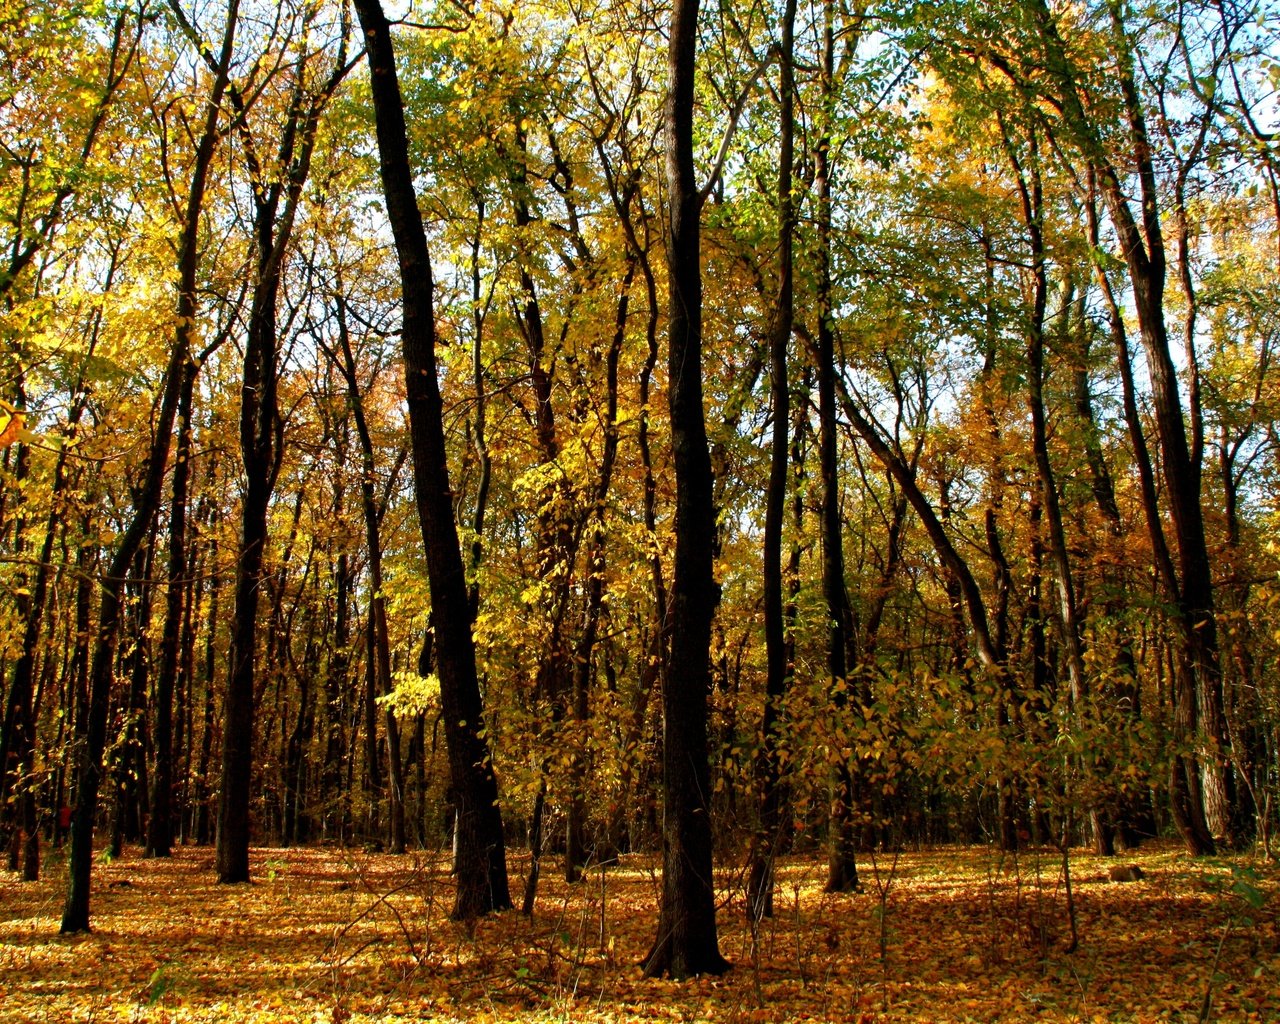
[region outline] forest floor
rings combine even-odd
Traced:
[[[91,935],[58,936],[65,873],[52,850],[43,882],[25,883],[0,870],[0,1022],[320,1022],[338,1024],[476,1021],[686,1022],[877,1021],[1280,1021],[1280,871],[1244,860],[1191,860],[1166,844],[1124,858],[1145,872],[1138,882],[1110,882],[1104,860],[1072,850],[1071,867],[1079,942],[1072,953],[1060,857],[1052,851],[1008,856],[983,848],[945,848],[860,859],[864,892],[824,895],[820,857],[788,859],[781,868],[774,915],[753,935],[744,920],[741,867],[719,876],[721,950],[735,965],[727,975],[681,983],[643,979],[637,966],[653,938],[659,889],[654,859],[630,856],[571,887],[546,863],[534,918],[506,912],[466,926],[447,921],[452,886],[444,861],[423,855],[398,857],[329,848],[254,850],[252,886],[218,886],[209,849],[181,848],[171,860],[145,860],[135,851],[95,869]],[[515,853],[509,865],[517,901],[529,858]]]

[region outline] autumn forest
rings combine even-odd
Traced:
[[[985,855],[1003,871],[1034,856],[1058,931],[1039,934],[1039,963],[1088,943],[1088,868],[1140,886],[1142,855],[1175,871],[1230,870],[1213,890],[1280,970],[1280,940],[1260,922],[1280,841],[1280,14],[1268,0],[917,0],[627,0],[350,0],[0,0],[0,832],[6,895],[43,892],[31,933],[87,934],[122,862],[215,885],[208,901],[266,882],[263,850],[358,858],[371,898],[381,872],[435,872],[441,925],[474,930],[595,891],[605,949],[605,873],[644,863],[652,881],[628,911],[646,935],[630,954],[646,979],[717,978],[744,957],[721,948],[726,918],[748,922],[751,949],[806,876],[820,901],[861,900],[882,984],[866,1007],[892,1011],[890,903],[894,874]],[[1180,1019],[1210,1020],[1217,973],[1203,995]],[[533,993],[526,959],[508,974]]]

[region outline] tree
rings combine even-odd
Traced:
[[[40,277],[39,266],[82,188],[86,190],[99,180],[98,153],[102,136],[109,131],[109,116],[133,64],[143,36],[144,20],[121,10],[106,25],[93,26],[88,8],[76,4],[35,18],[24,10],[16,44],[6,57],[2,90],[7,138],[0,159],[0,189],[11,212],[0,267],[0,299],[11,312],[19,298],[18,282]],[[73,481],[66,448],[61,447],[53,475],[49,521],[34,569],[35,578],[18,589],[17,599],[24,622],[22,642],[4,704],[3,728],[0,732],[0,823],[13,827],[13,867],[23,835],[23,878],[36,881],[40,869],[33,771],[36,739],[36,664],[50,586],[53,546],[62,519],[60,506]],[[8,406],[6,446],[20,437],[27,368],[38,360],[21,333],[4,359],[4,372],[13,382],[19,408]],[[71,441],[86,405],[84,363],[80,364],[62,440]],[[13,466],[15,483],[22,484],[30,470],[31,453],[26,439],[19,441]],[[79,47],[73,40],[78,32],[94,33],[104,30],[107,44]],[[100,313],[90,333],[90,353],[102,323]],[[24,546],[21,523],[15,532],[18,552]],[[118,264],[112,254],[107,277],[113,276]],[[42,289],[38,283],[30,290],[38,296]]]
[[[794,278],[792,262],[795,214],[792,192],[792,168],[794,160],[794,27],[796,11],[795,0],[786,0],[780,34],[780,132],[777,187],[779,259],[776,303],[769,331],[770,387],[773,422],[763,553],[763,593],[767,665],[761,748],[758,771],[761,787],[759,832],[755,840],[747,892],[748,914],[753,920],[772,915],[773,864],[783,836],[783,812],[779,759],[779,719],[794,666],[788,663],[789,648],[785,633],[781,547],[789,473],[790,390],[787,361],[794,316]]]
[[[463,920],[510,906],[503,831],[496,779],[483,726],[483,705],[477,678],[471,613],[451,498],[436,358],[431,261],[412,177],[403,103],[397,75],[390,27],[378,0],[356,0],[355,6],[365,36],[384,196],[399,263],[403,309],[403,348],[416,497],[424,544],[435,634],[435,648],[454,799],[457,807],[457,890],[452,917]]]
[[[259,596],[263,587],[263,564],[267,539],[267,511],[279,467],[281,423],[277,403],[278,375],[277,307],[282,275],[303,188],[309,173],[320,117],[346,71],[345,26],[330,74],[313,87],[308,74],[314,57],[306,45],[300,47],[285,100],[287,107],[276,153],[265,166],[246,118],[246,101],[237,86],[230,87],[253,197],[253,227],[256,261],[244,358],[240,434],[246,488],[242,505],[242,528],[237,562],[231,666],[224,705],[222,772],[218,807],[217,870],[220,883],[249,881],[249,817]],[[308,8],[296,30],[306,39],[314,11]],[[210,51],[196,38],[201,54]]]
[[[715,531],[712,471],[704,417],[702,385],[702,289],[699,221],[705,197],[695,183],[693,120],[699,0],[676,0],[670,18],[668,95],[666,109],[668,209],[668,392],[676,489],[674,575],[669,597],[671,663],[663,693],[663,793],[664,799],[662,888],[657,937],[642,966],[646,975],[678,978],[722,973],[730,967],[718,950],[713,883],[707,724],[711,625],[718,599],[713,562]]]
[[[91,166],[113,104],[132,67],[147,19],[121,10],[112,18],[104,69],[97,68],[95,46],[76,47],[74,43],[99,31],[89,20],[94,6],[77,2],[34,16],[30,9],[5,13],[6,25],[12,17],[18,26],[18,45],[6,55],[6,72],[13,77],[4,83],[6,134],[15,128],[17,137],[6,143],[0,165],[0,187],[6,191],[6,205],[13,211],[0,268],[0,297],[5,297],[64,222],[79,190],[91,176]],[[26,139],[22,117],[55,118],[54,126],[40,125],[41,131]],[[81,58],[88,56],[87,82],[102,74],[100,91],[78,78]]]
[[[185,365],[195,324],[200,222],[209,172],[218,140],[223,97],[228,84],[239,8],[234,0],[227,8],[221,45],[217,55],[185,208],[178,265],[179,273],[175,338],[165,373],[162,394],[146,462],[146,473],[129,526],[119,541],[104,580],[90,670],[88,704],[77,768],[76,804],[72,820],[67,893],[60,929],[63,934],[88,930],[93,837],[106,736],[123,583],[149,531],[160,502]]]

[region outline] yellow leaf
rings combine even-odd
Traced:
[[[17,441],[22,431],[24,418],[22,413],[9,403],[0,398],[0,449],[7,447]]]

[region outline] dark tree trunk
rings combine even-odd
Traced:
[[[698,0],[676,0],[671,15],[669,42],[669,90],[666,112],[669,213],[668,263],[669,285],[669,402],[676,487],[674,577],[670,595],[670,666],[663,694],[663,785],[664,801],[662,890],[657,937],[642,966],[646,976],[686,977],[722,973],[730,967],[718,950],[713,882],[707,720],[711,623],[719,597],[713,571],[715,536],[713,481],[702,396],[702,293],[699,226],[702,198],[694,181],[693,122]]]
[[[208,175],[219,133],[218,124],[232,51],[238,11],[238,0],[232,0],[227,11],[221,49],[199,140],[187,199],[178,265],[179,279],[175,339],[171,351],[143,481],[131,522],[121,538],[101,586],[100,611],[90,671],[88,705],[77,768],[78,779],[68,862],[68,888],[60,929],[63,934],[88,931],[93,840],[107,728],[123,582],[135,556],[148,533],[160,503],[182,375],[194,329],[197,310],[196,273],[199,255],[200,218]]]
[[[17,872],[22,839],[24,793],[20,791],[24,767],[28,760],[28,751],[34,751],[36,725],[33,710],[33,696],[35,669],[35,649],[38,644],[40,608],[35,604],[29,591],[30,581],[24,574],[18,577],[19,586],[14,587],[14,605],[19,617],[26,620],[27,626],[23,649],[16,662],[13,679],[5,698],[3,728],[0,732],[0,827],[0,838],[7,839],[8,869]],[[26,519],[20,500],[11,519],[7,512],[7,501],[0,504],[0,523],[12,526],[12,552],[19,561],[25,556]],[[9,450],[5,450],[7,468],[11,468],[15,497],[22,496],[30,470],[30,447],[25,442],[16,445],[14,459],[9,463]],[[24,373],[19,366],[15,395],[20,407],[25,407]],[[37,566],[37,589],[43,574]],[[8,666],[0,662],[0,678]],[[15,791],[12,800],[8,797],[11,789]]]
[[[423,535],[435,633],[435,648],[454,799],[457,803],[457,891],[452,917],[465,920],[510,905],[502,821],[498,803],[498,789],[485,735],[465,574],[454,519],[445,448],[442,405],[437,376],[431,266],[426,237],[413,185],[402,99],[395,68],[390,27],[377,0],[356,0],[355,6],[365,35],[385,200],[399,260],[403,306],[403,345],[416,497]]]
[[[472,341],[472,368],[474,396],[473,437],[475,454],[480,467],[471,525],[472,537],[470,556],[471,584],[467,592],[472,619],[479,612],[479,572],[484,552],[484,531],[492,474],[492,460],[488,449],[486,375],[483,358],[483,339],[488,305],[483,301],[482,272],[480,257],[486,207],[483,194],[477,189],[475,194],[476,208],[476,230],[472,241],[470,262],[473,336]]]
[[[607,502],[618,446],[618,368],[625,337],[636,258],[630,253],[615,314],[615,329],[606,358],[605,372],[606,388],[604,417],[605,437],[599,473],[593,493],[594,503],[588,524],[586,603],[583,628],[574,651],[570,711],[579,737],[570,769],[570,798],[567,810],[565,868],[566,881],[575,882],[581,877],[580,867],[589,859],[586,844],[586,777],[588,769],[585,734],[590,712],[590,691],[601,618],[604,611],[607,531]]]
[[[1093,406],[1088,369],[1092,324],[1087,317],[1087,290],[1076,287],[1074,301],[1064,311],[1063,343],[1075,347],[1074,408],[1084,434],[1084,446],[1095,504],[1107,524],[1106,563],[1102,573],[1103,589],[1102,613],[1106,620],[1116,623],[1119,631],[1113,641],[1115,671],[1107,693],[1104,689],[1102,705],[1110,727],[1121,729],[1137,728],[1140,721],[1140,697],[1132,636],[1125,612],[1125,582],[1119,551],[1124,543],[1125,529],[1116,497],[1113,481],[1099,438],[1100,432]],[[1138,778],[1132,786],[1116,784],[1110,787],[1106,804],[1092,822],[1095,853],[1101,856],[1112,856],[1119,847],[1122,851],[1136,848],[1140,844],[1139,824],[1142,814],[1137,791],[1147,780]]]
[[[375,457],[372,438],[367,423],[347,326],[345,303],[339,299],[339,332],[343,373],[348,386],[348,395],[360,445],[362,470],[360,489],[370,575],[370,663],[373,669],[372,688],[380,696],[392,692],[390,647],[383,582],[380,524],[382,513],[375,495]],[[385,716],[388,764],[388,847],[390,852],[398,854],[405,852],[404,776],[399,737],[399,724],[393,711],[388,707]],[[367,720],[366,726],[373,736],[374,723]]]
[[[1171,355],[1164,313],[1164,293],[1167,265],[1154,158],[1135,76],[1133,45],[1118,7],[1111,8],[1112,38],[1130,148],[1141,197],[1140,215],[1135,217],[1124,181],[1106,152],[1098,127],[1091,122],[1072,72],[1064,42],[1046,0],[1033,0],[1031,8],[1055,73],[1069,130],[1073,132],[1101,189],[1124,256],[1150,379],[1152,407],[1159,441],[1164,488],[1175,536],[1180,579],[1174,589],[1182,646],[1176,678],[1177,696],[1176,728],[1183,741],[1199,740],[1201,754],[1177,759],[1171,775],[1173,813],[1190,853],[1212,853],[1215,840],[1197,824],[1204,807],[1224,838],[1230,839],[1232,784],[1229,744],[1226,733],[1211,571],[1201,503],[1201,471],[1188,440],[1177,371]],[[1204,793],[1193,780],[1203,775]],[[1193,423],[1199,410],[1192,406]]]
[[[207,845],[212,841],[213,833],[211,806],[213,792],[210,782],[215,735],[214,695],[216,678],[217,647],[220,600],[222,590],[215,576],[211,581],[210,589],[209,612],[206,624],[203,677],[204,683],[204,698],[202,712],[201,744],[195,782],[196,786],[195,832],[197,845]],[[210,565],[218,564],[218,546],[215,538],[210,547],[208,560]]]
[[[611,193],[630,247],[637,257],[644,282],[647,315],[645,322],[646,356],[638,378],[638,404],[637,440],[643,472],[643,522],[650,549],[648,559],[653,592],[654,614],[651,641],[642,645],[643,657],[635,699],[627,725],[625,750],[638,750],[646,719],[646,710],[655,687],[664,686],[669,666],[669,639],[668,594],[665,580],[661,545],[657,543],[657,490],[649,433],[650,386],[660,353],[658,335],[660,304],[656,280],[649,254],[652,246],[649,217],[633,218],[629,205],[614,185]],[[611,824],[611,840],[618,848],[624,843],[630,848],[634,846],[628,825],[626,802],[631,795],[635,760],[629,757],[623,764],[621,786],[623,800]]]
[[[1165,534],[1159,507],[1155,472],[1145,438],[1122,311],[1103,268],[1099,267],[1095,272],[1106,303],[1109,327],[1121,379],[1124,416],[1138,471],[1144,517],[1151,540],[1157,577],[1172,603],[1180,603],[1180,584]],[[1179,753],[1170,760],[1170,808],[1175,825],[1191,855],[1213,854],[1216,845],[1205,821],[1204,804],[1193,756]],[[1175,667],[1173,683],[1176,731],[1187,739],[1195,734],[1197,717],[1194,700],[1194,684],[1186,670],[1185,663]],[[1091,240],[1096,244],[1099,235],[1098,219],[1092,201],[1088,209]],[[1091,183],[1096,175],[1091,171]]]
[[[22,646],[14,668],[13,680],[6,696],[3,729],[0,733],[0,807],[4,806],[19,776],[30,777],[34,766],[37,710],[34,688],[36,657],[48,595],[54,547],[65,513],[62,507],[63,494],[73,477],[67,472],[67,448],[61,448],[55,464],[50,498],[51,507],[29,597]],[[35,830],[34,793],[29,790],[21,795],[22,830],[26,832],[26,851],[23,874],[24,880],[38,881],[39,836]],[[72,404],[63,433],[69,440],[73,439],[89,398],[83,388],[83,371],[74,386]],[[85,360],[93,355],[99,335],[102,314],[95,315]],[[19,481],[26,471],[22,466],[26,444],[19,451],[19,466],[15,476]],[[116,264],[114,252],[106,277],[108,288],[114,277]],[[18,396],[25,404],[19,383]]]
[[[154,529],[136,559],[134,578],[139,582],[132,587],[131,608],[126,619],[128,634],[132,642],[122,662],[129,672],[129,690],[123,710],[120,743],[116,749],[113,770],[115,797],[111,817],[110,856],[114,859],[121,857],[123,842],[137,842],[143,838],[143,823],[145,819],[147,734],[146,697],[150,672],[149,637],[153,588],[150,582],[154,560],[156,534]]]
[[[325,820],[326,837],[335,836],[344,843],[347,835],[347,795],[342,783],[342,765],[346,759],[346,736],[344,714],[347,703],[349,680],[349,618],[351,580],[347,552],[337,555],[334,573],[335,598],[334,631],[328,669],[325,675],[326,722],[325,755],[322,790],[326,809]],[[342,497],[340,492],[335,501],[335,511],[340,514]]]
[[[288,172],[275,177],[259,163],[245,117],[243,98],[232,90],[254,202],[254,230],[257,261],[245,348],[240,415],[240,442],[245,478],[231,645],[231,661],[224,704],[222,775],[218,806],[217,869],[219,883],[229,884],[249,881],[250,806],[253,750],[256,652],[259,596],[263,588],[268,509],[280,463],[282,427],[277,406],[278,366],[277,307],[283,269],[301,193],[308,176],[320,115],[345,73],[345,36],[336,58],[336,70],[313,91],[308,91],[307,70],[311,54],[298,55],[289,107],[274,163]]]
[[[543,487],[538,497],[536,571],[539,581],[546,584],[541,608],[546,637],[538,637],[542,657],[537,668],[536,695],[550,707],[550,732],[554,742],[560,738],[567,708],[569,676],[569,653],[562,628],[570,574],[565,570],[572,555],[568,520],[562,510],[567,503],[565,482],[558,473]],[[543,318],[533,277],[530,272],[526,236],[534,220],[529,210],[527,176],[527,139],[524,131],[517,129],[516,165],[511,174],[521,301],[512,300],[513,312],[526,347],[533,401],[536,449],[543,466],[554,468],[560,452],[552,394],[555,352],[547,353]],[[540,872],[540,860],[544,844],[542,833],[550,757],[543,757],[530,832],[531,867],[522,903],[522,914],[532,914]]]
[[[383,782],[377,723],[377,699],[380,694],[376,656],[375,622],[371,607],[364,629],[365,643],[364,684],[360,706],[364,735],[364,787],[367,806],[364,827],[366,838],[372,842],[380,829],[380,813],[384,787]]]
[[[180,639],[179,669],[175,682],[174,702],[177,709],[172,722],[172,768],[174,775],[170,798],[170,841],[186,844],[190,835],[190,819],[195,707],[194,684],[197,653],[197,628],[194,611],[200,606],[200,597],[205,588],[201,582],[203,553],[198,545],[189,543],[183,585],[185,591]],[[200,521],[204,521],[210,503],[207,497],[196,510]]]
[[[819,402],[819,457],[821,484],[822,589],[827,615],[826,666],[831,685],[831,702],[841,716],[847,714],[849,677],[848,653],[853,642],[854,622],[845,577],[839,474],[836,390],[835,322],[832,293],[831,253],[833,168],[831,164],[831,134],[835,113],[835,47],[833,6],[829,3],[824,5],[821,78],[823,91],[822,136],[815,151],[815,183],[817,191],[818,283],[817,365]],[[843,763],[836,766],[831,803],[831,832],[825,890],[833,892],[854,891],[859,885],[856,862],[856,840],[852,820],[857,791],[853,764]]]
[[[178,409],[178,435],[171,489],[172,496],[169,526],[166,607],[155,693],[154,768],[150,818],[148,824],[146,856],[170,857],[174,831],[173,814],[174,771],[173,714],[175,684],[180,668],[180,642],[186,615],[184,572],[187,566],[186,523],[192,452],[192,409],[194,385],[199,366],[191,359],[184,366]]]
[[[767,666],[765,700],[761,726],[762,744],[755,768],[760,791],[759,826],[753,839],[747,889],[747,915],[754,922],[773,914],[773,865],[782,839],[782,791],[779,755],[781,716],[792,673],[784,609],[782,553],[783,526],[787,505],[787,486],[789,477],[791,416],[788,371],[789,345],[794,317],[793,240],[795,218],[792,191],[792,168],[794,157],[794,93],[793,40],[796,0],[786,0],[781,28],[780,73],[780,139],[778,159],[778,194],[779,265],[778,290],[769,333],[770,389],[773,424],[769,480],[766,498],[762,583]]]
[[[277,348],[276,307],[280,279],[276,248],[276,210],[273,204],[260,202],[256,214],[258,265],[245,351],[241,403],[240,441],[245,483],[232,624],[231,659],[224,701],[224,723],[216,838],[218,882],[226,884],[249,882],[250,809],[253,754],[255,678],[259,596],[265,583],[263,569],[268,530],[267,517],[277,464]]]
[[[319,676],[318,640],[313,619],[305,644],[302,670],[297,673],[297,712],[287,737],[285,757],[285,795],[282,822],[282,837],[285,845],[299,845],[307,842],[310,834],[310,817],[308,810],[309,751],[314,730],[314,695],[313,680]]]
[[[940,517],[921,490],[911,466],[900,454],[894,451],[865,416],[855,401],[847,393],[841,392],[842,404],[853,427],[896,482],[924,528],[940,561],[956,582],[961,603],[968,617],[979,659],[987,669],[997,673],[1004,672],[1004,650],[997,645],[990,628],[986,607],[981,591],[967,562],[952,543]]]

